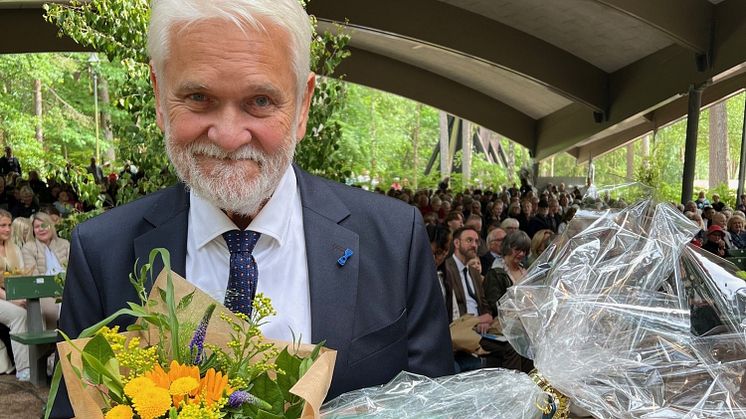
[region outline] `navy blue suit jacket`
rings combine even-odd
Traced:
[[[385,383],[402,370],[433,376],[453,374],[453,358],[444,305],[427,236],[418,210],[399,201],[316,177],[294,167],[301,194],[310,286],[313,343],[326,340],[326,346],[338,351],[329,398],[354,389]],[[81,224],[73,231],[70,256],[59,327],[70,336],[77,336],[82,330],[125,306],[128,301],[139,301],[128,279],[136,260],[143,264],[153,248],[163,247],[170,250],[173,270],[184,277],[185,271],[189,194],[182,184],[152,194]],[[57,397],[52,417],[68,417],[72,415],[64,388]],[[354,253],[343,267],[337,260],[349,247]],[[121,319],[114,323],[125,327],[133,319]]]

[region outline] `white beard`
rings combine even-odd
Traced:
[[[180,178],[194,193],[223,210],[243,216],[254,217],[274,192],[294,156],[296,142],[294,138],[287,139],[282,147],[274,154],[269,154],[248,143],[232,152],[227,152],[208,140],[197,140],[184,146],[173,145],[169,123],[165,125],[165,137],[166,151]],[[203,158],[207,157],[234,161],[230,163],[214,165],[208,174],[202,171],[198,162],[199,157]],[[245,166],[235,160],[252,160],[257,164],[258,175],[251,177]]]

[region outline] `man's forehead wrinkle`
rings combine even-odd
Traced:
[[[199,30],[199,26],[210,25],[217,25],[217,26],[229,24],[233,25],[242,32],[247,41],[252,38],[251,32],[267,37],[273,36],[273,34],[263,22],[264,17],[258,16],[254,21],[250,21],[244,18],[238,18],[232,15],[227,15],[223,17],[214,17],[192,21],[179,21],[173,24],[171,28],[171,40],[178,39],[189,35],[192,30]]]

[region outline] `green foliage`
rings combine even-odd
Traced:
[[[312,173],[336,180],[341,180],[350,175],[350,171],[344,168],[345,158],[339,151],[339,143],[342,133],[338,115],[343,104],[346,93],[343,82],[336,79],[329,78],[341,61],[349,55],[347,48],[349,40],[349,35],[343,33],[335,34],[326,31],[322,33],[315,33],[311,46],[311,68],[319,76],[312,101],[308,119],[306,137],[299,143],[294,160],[299,166]],[[316,28],[315,18],[311,17],[313,23]]]
[[[87,54],[25,54],[21,55],[0,55],[0,140],[14,148],[14,153],[21,161],[25,172],[35,170],[45,177],[48,162],[60,168],[68,163],[84,165],[90,157],[95,140],[93,118],[92,82],[88,69]],[[37,120],[34,110],[34,81],[39,80],[41,85],[43,144],[35,139]]]

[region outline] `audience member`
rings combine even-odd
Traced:
[[[30,186],[26,185],[19,190],[18,198],[18,202],[12,207],[10,211],[14,217],[30,217],[39,210],[39,206],[35,199],[35,195]]]
[[[746,231],[744,230],[744,226],[746,222],[742,216],[738,215],[734,215],[728,220],[727,225],[727,230],[730,235],[731,244],[733,248],[742,249],[746,248]]]
[[[19,161],[12,153],[12,148],[9,146],[5,146],[5,155],[2,157],[0,157],[0,175],[6,175],[11,173],[15,173],[18,175],[22,175],[21,165]]]
[[[486,276],[488,271],[496,267],[502,266],[503,262],[501,252],[502,243],[507,234],[506,231],[501,228],[494,228],[487,236],[487,243],[489,251],[482,256],[482,275]]]
[[[446,281],[453,291],[458,308],[459,317],[468,314],[479,317],[477,331],[483,333],[488,330],[493,320],[490,310],[484,297],[480,271],[476,269],[467,267],[467,262],[476,257],[479,238],[479,232],[470,227],[463,227],[453,232],[453,256],[444,260]],[[481,368],[481,360],[473,354],[459,352],[454,355],[460,372]],[[455,311],[446,299],[448,312]]]
[[[12,217],[8,211],[0,209],[0,258],[5,272],[18,272],[23,270],[23,261],[20,249],[11,241]],[[4,286],[0,291],[0,322],[9,328],[12,334],[24,333],[27,331],[25,301],[7,301]],[[13,340],[11,344],[16,372],[16,376],[19,381],[30,381],[29,358],[29,352],[28,347]],[[8,371],[0,371],[0,373],[11,373],[12,369]]]

